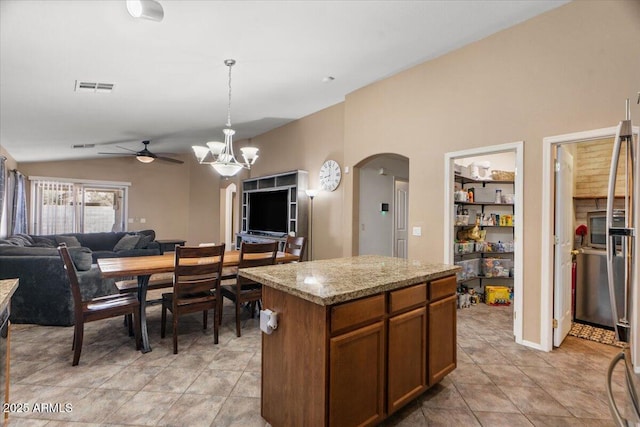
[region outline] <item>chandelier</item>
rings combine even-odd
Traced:
[[[212,141],[206,143],[207,147],[203,146],[192,146],[197,159],[200,164],[210,164],[221,176],[228,177],[233,176],[239,172],[243,168],[249,169],[255,162],[258,157],[258,148],[252,147],[244,147],[240,149],[245,163],[239,162],[236,158],[233,149],[233,136],[235,132],[231,127],[231,70],[236,61],[233,59],[228,59],[223,62],[229,68],[228,87],[228,106],[226,127],[223,131],[225,136],[224,142]]]

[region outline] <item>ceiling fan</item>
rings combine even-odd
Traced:
[[[136,151],[122,146],[117,146],[118,148],[126,150],[132,153],[114,153],[100,152],[97,154],[118,155],[135,155],[138,160],[143,163],[151,163],[156,159],[179,164],[183,164],[184,162],[180,160],[162,156],[155,154],[148,150],[148,144],[151,142],[147,140],[142,142],[145,148],[140,151]]]

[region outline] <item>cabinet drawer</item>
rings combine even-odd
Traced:
[[[342,304],[331,307],[331,334],[354,326],[364,324],[383,317],[385,313],[385,294],[381,294],[374,296],[355,301]]]
[[[418,305],[425,302],[427,296],[426,287],[426,283],[424,283],[393,291],[390,292],[390,312],[393,313]]]
[[[448,277],[432,281],[429,284],[429,300],[433,301],[452,295],[456,295],[457,285],[455,276],[450,276]]]

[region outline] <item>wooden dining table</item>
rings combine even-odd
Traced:
[[[102,277],[109,278],[121,278],[129,276],[137,276],[138,286],[137,295],[140,302],[140,312],[142,343],[142,352],[146,353],[152,350],[149,341],[146,318],[146,296],[150,275],[158,273],[172,273],[174,270],[175,254],[171,252],[162,255],[131,257],[113,258],[99,258],[97,261]],[[223,267],[237,267],[239,263],[240,251],[234,250],[225,252],[223,263]],[[298,256],[283,252],[277,252],[276,263],[284,263],[298,261]]]

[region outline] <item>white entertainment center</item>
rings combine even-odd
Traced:
[[[308,172],[299,170],[243,180],[242,184],[241,227],[241,232],[236,234],[236,244],[239,248],[242,241],[251,243],[272,241],[285,242],[288,235],[308,237],[308,224],[309,198],[306,193],[308,186]]]

